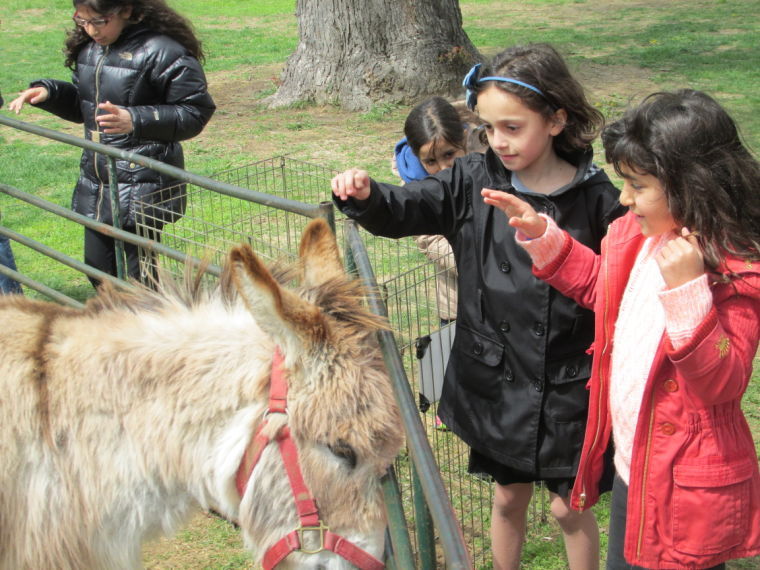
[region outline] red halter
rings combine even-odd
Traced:
[[[292,552],[298,550],[306,554],[313,554],[326,550],[332,551],[362,570],[381,570],[386,566],[374,557],[346,539],[330,531],[319,518],[318,508],[305,483],[298,460],[298,452],[287,424],[275,434],[274,439],[278,444],[294,497],[297,511],[300,521],[300,526],[282,538],[265,553],[262,563],[264,570],[271,570]],[[236,475],[236,487],[242,499],[249,479],[264,450],[273,440],[261,432],[267,421],[266,415],[246,450]],[[283,357],[278,346],[273,356],[268,414],[276,413],[287,414],[287,381],[283,369]],[[304,536],[308,533],[317,533],[319,537],[319,548],[305,550],[302,546]]]

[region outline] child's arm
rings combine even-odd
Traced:
[[[440,235],[420,235],[415,238],[416,243],[421,252],[437,266],[438,270],[449,273],[456,278],[457,272],[455,258],[451,247],[446,238]]]
[[[507,216],[509,225],[513,227],[524,235],[517,238],[519,239],[534,239],[543,235],[546,230],[547,224],[546,220],[540,217],[530,204],[513,195],[501,191],[484,188],[480,191],[485,203],[496,207],[502,210]]]
[[[692,332],[685,344],[678,347],[671,345],[668,356],[688,386],[691,396],[701,401],[703,405],[712,405],[741,398],[751,377],[753,361],[756,353],[760,336],[760,300],[757,293],[760,279],[755,275],[746,283],[719,285],[713,288],[713,301],[706,316]],[[734,286],[740,291],[734,293]]]
[[[366,171],[354,168],[337,175],[331,181],[334,203],[343,213],[355,220],[371,233],[392,238],[427,234],[434,235],[452,235],[467,216],[470,206],[470,194],[469,179],[456,164],[452,167],[420,181],[414,181],[403,187],[379,182],[370,178]]]
[[[19,114],[25,103],[36,105],[42,103],[48,99],[49,95],[48,90],[44,87],[40,86],[36,86],[23,91],[14,99],[9,103],[8,108],[9,110]]]
[[[165,57],[158,58],[158,62],[149,70],[151,85],[158,95],[161,102],[157,104],[146,104],[138,101],[137,105],[121,107],[131,115],[133,137],[137,139],[179,142],[197,136],[204,128],[215,112],[216,106],[207,89],[207,82],[201,65],[197,59],[168,44],[160,44],[150,49],[168,52]]]
[[[655,258],[667,288],[659,294],[665,312],[666,330],[674,348],[678,349],[687,343],[700,323],[704,320],[712,306],[712,297],[707,280],[702,252],[695,236],[683,227],[681,236],[667,242]]]
[[[23,92],[9,104],[9,110],[19,114],[24,104],[27,103],[45,111],[52,113],[65,120],[77,123],[83,122],[78,89],[76,84],[60,80],[48,79],[42,79],[31,82],[30,87]]]
[[[703,256],[696,237],[686,228],[682,228],[680,237],[671,240],[665,245],[657,256],[656,261],[668,289],[673,289],[702,276],[705,272]]]
[[[666,330],[671,342],[670,358],[687,381],[692,394],[706,406],[741,398],[749,380],[760,334],[760,306],[757,293],[756,275],[750,273],[735,284],[719,286],[711,291],[705,271],[702,253],[695,236],[683,228],[681,236],[668,242],[656,259],[668,289],[660,294],[666,316]]]
[[[331,182],[331,187],[334,195],[342,201],[345,201],[351,198],[360,202],[368,199],[370,194],[370,179],[367,171],[353,168],[335,176]]]
[[[98,109],[106,112],[107,114],[97,116],[96,120],[98,124],[103,130],[104,133],[113,134],[127,134],[132,132],[134,128],[132,121],[132,116],[126,108],[115,105],[107,101],[98,105]]]

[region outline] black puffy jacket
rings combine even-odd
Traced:
[[[78,55],[72,83],[48,79],[33,81],[30,86],[42,85],[48,89],[50,97],[39,107],[67,120],[84,124],[86,138],[143,155],[180,168],[184,167],[183,151],[179,142],[198,135],[214,113],[215,105],[207,90],[205,75],[198,60],[176,41],[138,24],[124,29],[117,41],[105,47],[93,42],[88,43]],[[185,189],[177,180],[125,160],[116,159],[121,226],[133,230],[137,224],[137,203],[158,205],[157,209],[147,208],[145,222],[160,227],[164,222],[174,220],[184,213]],[[76,212],[112,225],[109,186],[108,157],[84,149],[81,160],[80,174],[72,200],[72,207]],[[100,132],[95,120],[99,104],[107,101],[129,110],[134,128],[131,134],[107,134]],[[156,192],[171,187],[167,192]]]
[[[535,209],[552,217],[576,239],[597,251],[609,223],[626,211],[618,201],[619,193],[604,172],[592,166],[590,153],[575,160],[578,170],[574,183],[549,195],[519,192],[511,185],[510,174],[490,148],[485,154],[474,153],[457,159],[452,167],[428,178],[399,187],[372,182],[370,198],[363,204],[333,198],[340,209],[374,234],[392,237],[422,234],[443,234],[452,245],[458,270],[458,311],[455,337],[446,372],[438,413],[442,421],[470,446],[501,463],[543,478],[574,477],[584,433],[588,401],[585,385],[590,375],[591,358],[586,352],[594,339],[593,314],[532,275],[530,256],[515,242],[514,233],[502,211],[485,204],[479,192],[485,187],[510,192],[531,203]]]

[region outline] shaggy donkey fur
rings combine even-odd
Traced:
[[[240,524],[247,545],[258,560],[271,545],[298,526],[294,502],[276,445],[267,446],[241,500],[233,481],[244,451],[265,410],[271,361],[276,344],[283,350],[289,383],[289,415],[270,416],[270,428],[287,421],[298,447],[304,477],[319,506],[324,524],[376,557],[382,557],[384,518],[379,479],[402,445],[401,422],[373,331],[385,325],[361,304],[362,290],[343,273],[335,240],[325,222],[314,221],[306,229],[301,244],[303,285],[297,291],[285,289],[245,245],[231,251],[225,277],[214,290],[205,291],[198,280],[183,287],[166,283],[158,293],[143,288],[127,293],[105,288],[80,311],[19,297],[0,301],[0,569],[116,569],[141,567],[141,543],[157,534],[174,532],[194,506],[211,507]],[[328,551],[312,555],[293,553],[277,568],[347,568],[349,564]]]

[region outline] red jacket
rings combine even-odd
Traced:
[[[749,382],[760,335],[760,264],[733,259],[726,262],[723,274],[711,276],[712,308],[687,344],[676,351],[664,333],[647,380],[636,429],[632,456],[624,553],[628,563],[653,569],[707,568],[729,559],[760,555],[760,474],[752,436],[739,404]],[[630,213],[612,223],[598,256],[566,234],[561,254],[548,265],[534,273],[583,306],[594,309],[596,323],[588,421],[578,473],[572,495],[572,506],[579,510],[589,508],[598,501],[597,485],[603,469],[603,455],[610,441],[611,425],[608,403],[613,334],[622,296],[637,254],[645,239]],[[730,281],[720,279],[730,272],[741,276]]]

